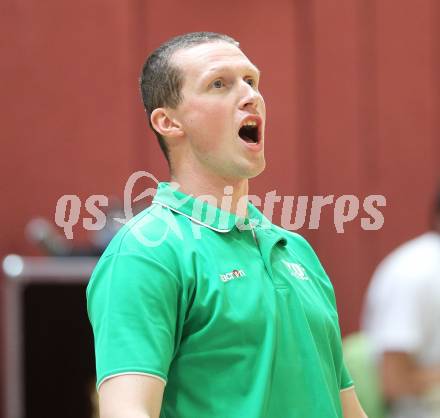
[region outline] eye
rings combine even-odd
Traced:
[[[222,88],[224,85],[223,81],[221,79],[217,79],[219,80],[215,80],[212,84],[212,88],[213,87],[216,89]]]
[[[255,79],[251,78],[247,78],[245,81],[252,87],[256,87],[256,83]]]

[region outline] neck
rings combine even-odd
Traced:
[[[179,190],[186,194],[192,195],[196,198],[202,196],[212,196],[218,204],[215,205],[225,211],[230,212],[240,217],[247,217],[248,187],[248,179],[229,179],[218,176],[208,175],[207,174],[202,176],[191,171],[192,170],[188,170],[183,173],[172,173],[171,180],[178,183],[180,187]]]

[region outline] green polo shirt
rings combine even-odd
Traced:
[[[340,332],[333,288],[314,251],[302,237],[273,225],[252,204],[248,205],[248,218],[244,219],[173,189],[169,183],[160,183],[152,205],[127,223],[113,239],[97,264],[87,289],[88,311],[94,333],[98,386],[105,379],[119,374],[136,373],[152,375],[166,382],[160,418],[341,418],[340,391],[353,385],[343,361]]]

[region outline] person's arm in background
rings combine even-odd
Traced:
[[[433,368],[428,368],[418,365],[410,353],[400,352],[384,352],[381,367],[381,378],[383,391],[384,395],[387,400],[394,400],[406,395],[418,395],[425,392],[435,385],[440,385],[440,366]]]
[[[340,395],[343,413],[343,418],[368,418],[361,406],[357,397],[354,386],[348,389],[340,391]]]
[[[100,418],[158,418],[160,413],[165,383],[161,380],[152,376],[129,374],[128,374],[113,377],[104,381],[99,388],[99,400]]]

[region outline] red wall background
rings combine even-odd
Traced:
[[[336,234],[331,209],[324,209],[319,230],[313,231],[304,228],[299,231],[311,241],[333,281],[337,295],[343,334],[357,329],[363,294],[376,263],[395,246],[427,229],[430,202],[440,169],[440,98],[440,5],[437,0],[410,1],[344,0],[333,2],[314,0],[294,0],[207,3],[200,0],[177,1],[139,0],[124,1],[106,0],[63,2],[48,0],[44,2],[4,0],[0,5],[1,73],[1,163],[0,172],[2,233],[0,237],[0,256],[10,253],[29,255],[38,253],[24,238],[24,226],[31,217],[42,216],[53,219],[57,200],[63,194],[77,194],[83,202],[90,194],[122,195],[126,180],[135,170],[147,170],[163,181],[167,179],[167,169],[153,135],[148,131],[138,91],[138,76],[146,54],[170,37],[184,32],[207,30],[227,33],[239,40],[243,49],[262,71],[262,89],[268,108],[266,155],[269,164],[266,172],[251,183],[251,192],[261,196],[275,188],[280,195],[357,195],[361,199],[370,194],[383,194],[387,200],[384,227],[378,231],[363,231],[360,225],[360,216],[346,226],[344,234]],[[79,225],[73,229],[78,243],[87,238]]]

